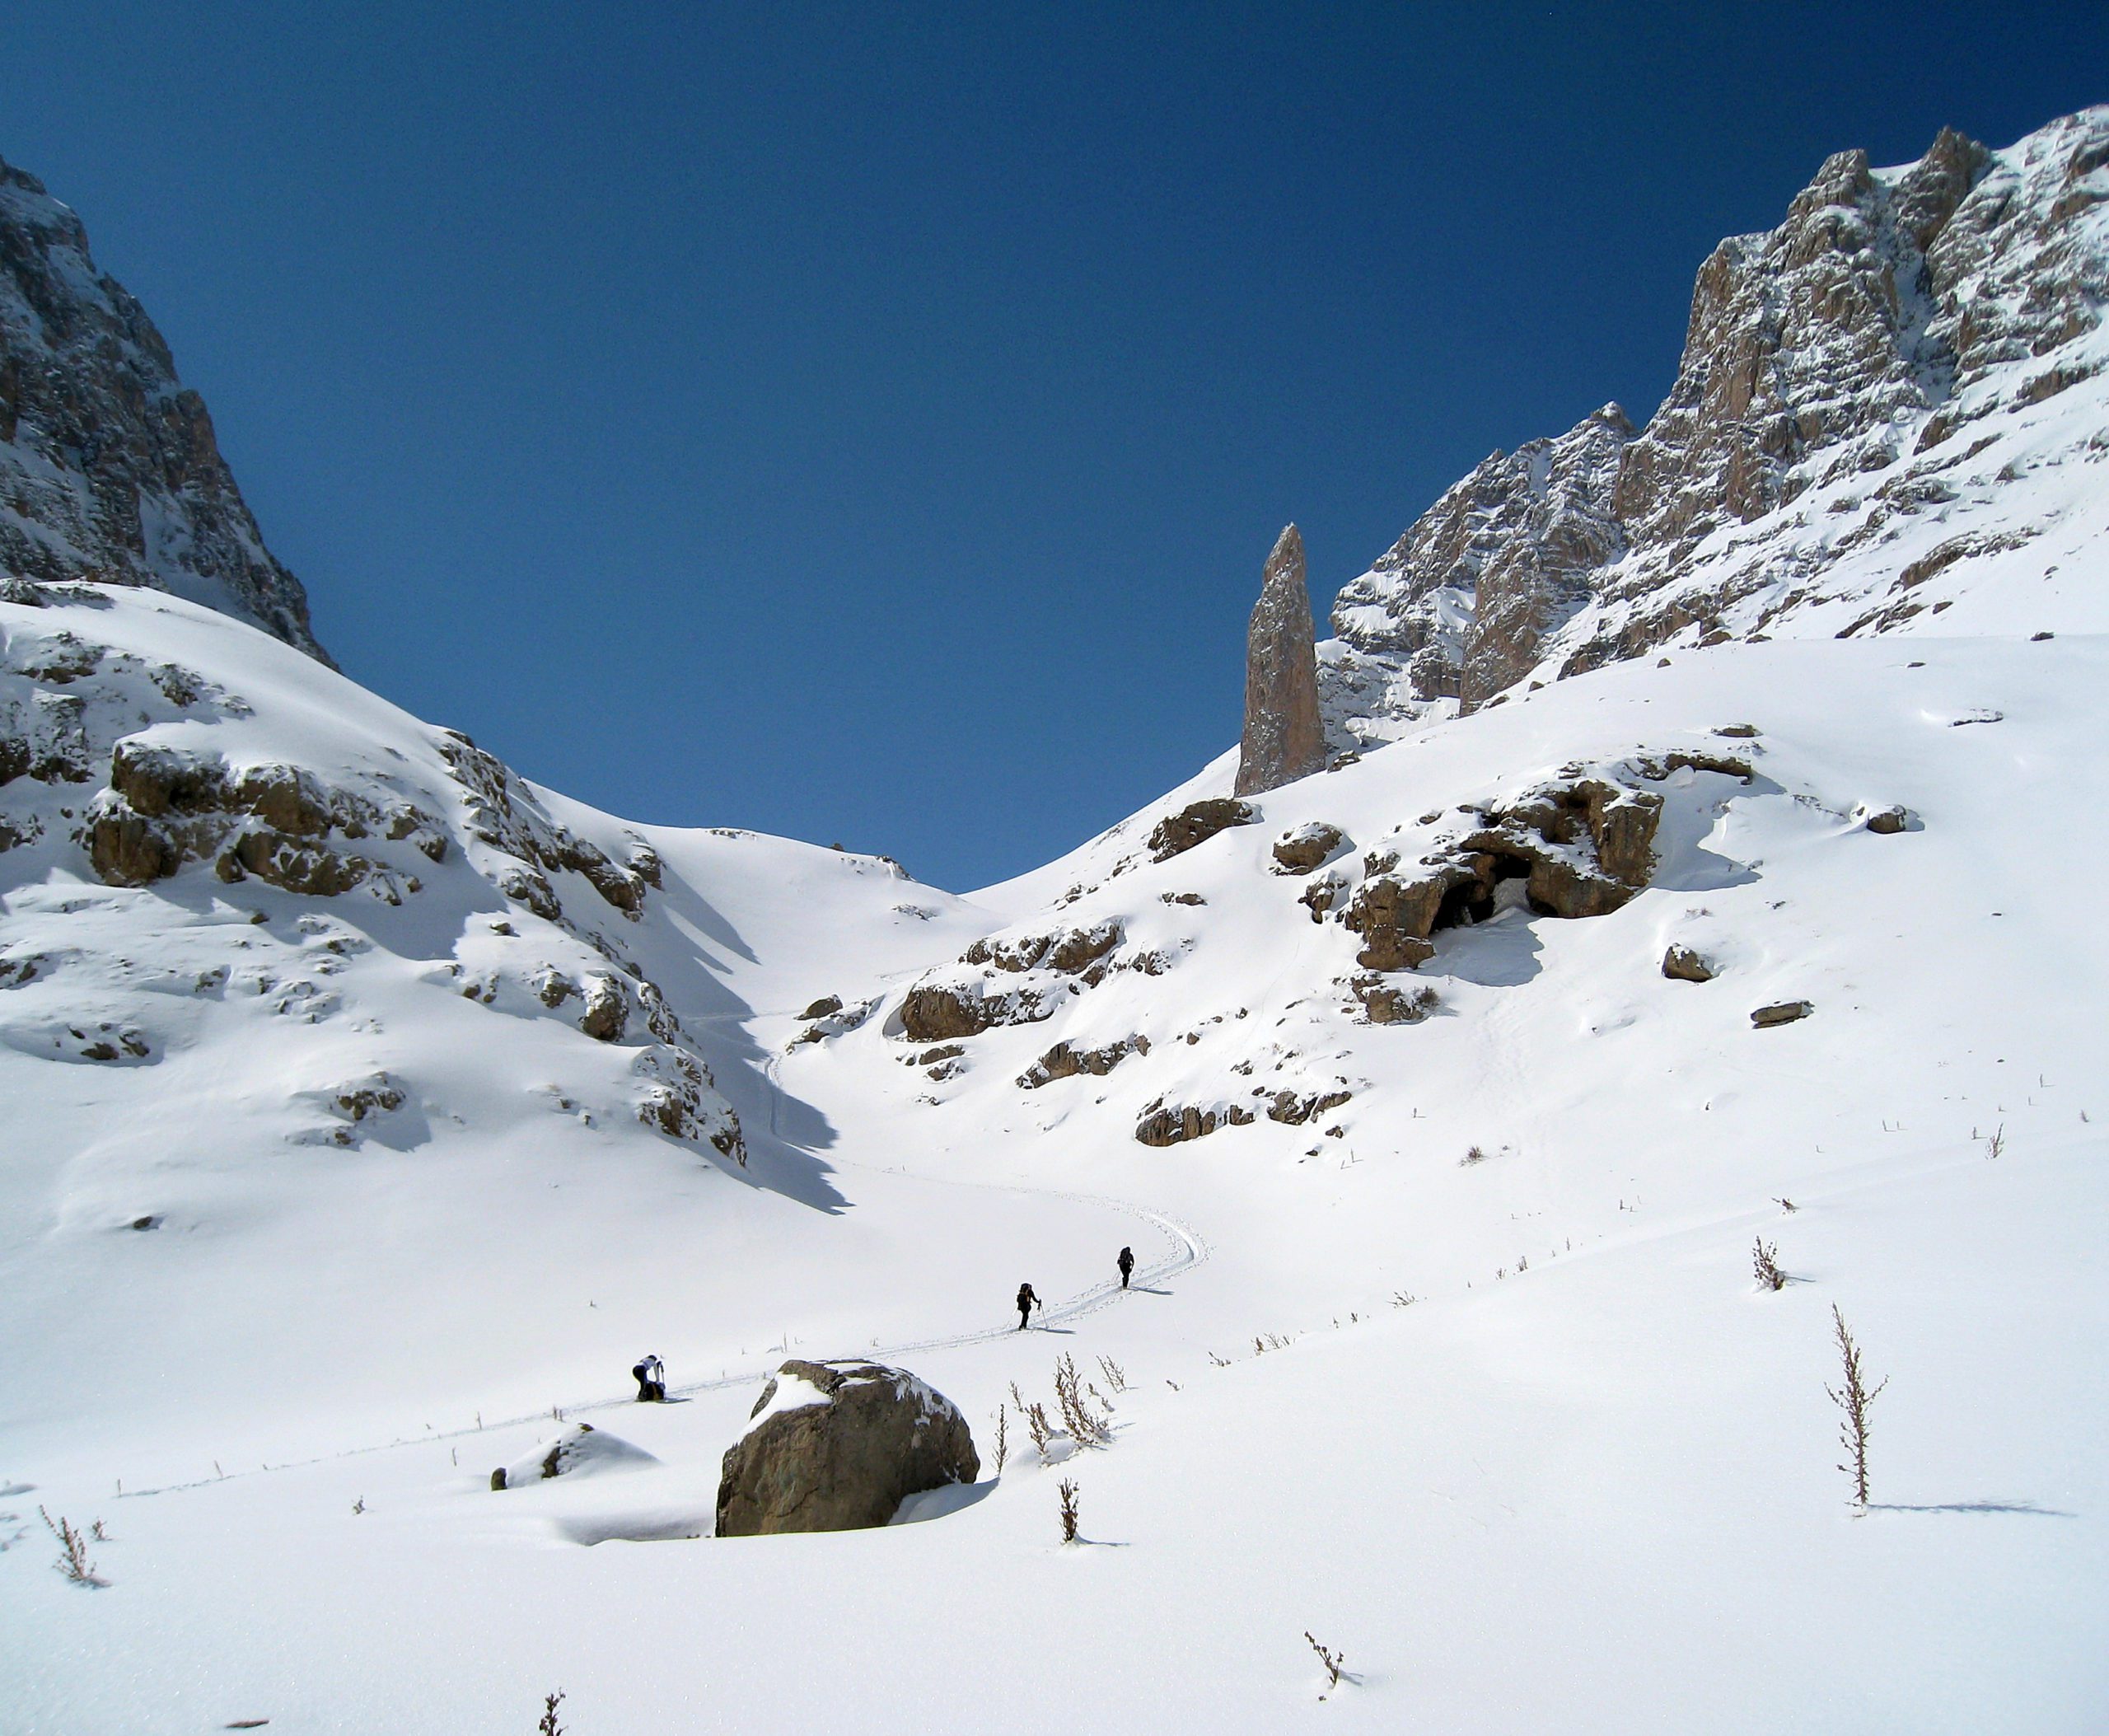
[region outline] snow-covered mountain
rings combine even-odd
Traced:
[[[1835,157],[1778,234],[1726,244],[1709,266],[1678,388],[1642,431],[1614,411],[1480,467],[1356,587],[1321,657],[1332,769],[1239,795],[1237,753],[1045,868],[961,898],[918,885],[890,863],[747,834],[631,826],[532,784],[237,618],[155,590],[19,574],[0,600],[0,1088],[10,1135],[0,1177],[0,1681],[21,1729],[526,1730],[556,1688],[573,1731],[981,1729],[1084,1718],[1119,1730],[2090,1732],[2109,1707],[2109,1397],[2099,1368],[2108,943],[2045,854],[2083,867],[2109,849],[2109,442],[2098,377],[2109,110],[1990,153],[1950,134],[1906,171]],[[719,1458],[783,1356],[868,1355],[912,1368],[971,1420],[983,1479],[884,1531],[711,1540]],[[1837,1472],[1834,1308],[1882,1377],[1870,1505]],[[1102,1448],[1028,1427],[1058,1352],[1081,1363],[1115,1425]],[[584,1415],[608,1434],[594,1475],[493,1491],[493,1467],[532,1466]],[[39,1509],[87,1526],[100,1591],[53,1575]],[[625,1369],[651,1349],[681,1404],[633,1406]],[[1284,622],[1285,564],[1260,625],[1278,664],[1311,652]],[[1083,1546],[1057,1542],[1059,1478],[1081,1487]],[[1050,1333],[1016,1331],[1008,1298],[1031,1279]]]
[[[1667,648],[1755,638],[1957,629],[1934,619],[1959,606],[1980,626],[1997,620],[2068,550],[2101,535],[2099,465],[2109,453],[2109,106],[2057,120],[2001,152],[1945,130],[1917,163],[1876,171],[1857,150],[1831,157],[1774,232],[1724,240],[1700,270],[1677,381],[1644,428],[1608,405],[1564,434],[1492,456],[1447,494],[1336,601],[1326,672],[1336,731],[1345,737],[1380,737],[1445,697],[1468,712],[1521,686]],[[2059,589],[2033,604],[2057,627]]]
[[[307,600],[299,581],[270,554],[217,446],[212,421],[199,394],[180,385],[167,346],[138,302],[93,263],[82,221],[30,175],[0,160],[0,573],[44,581],[77,578],[161,589],[238,616],[326,662],[310,625]]]

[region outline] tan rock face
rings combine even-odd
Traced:
[[[1244,727],[1235,793],[1242,795],[1269,790],[1326,768],[1324,731],[1319,708],[1315,643],[1302,540],[1295,525],[1284,527],[1265,566],[1261,591],[1249,624]]]

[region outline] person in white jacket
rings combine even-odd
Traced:
[[[666,1398],[663,1364],[656,1355],[648,1354],[633,1368],[633,1373],[638,1383],[638,1401],[664,1401]]]

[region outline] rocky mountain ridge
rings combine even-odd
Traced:
[[[2102,304],[2109,299],[2109,106],[2064,117],[1999,152],[1945,129],[1917,163],[1876,171],[1859,150],[1831,157],[1775,231],[1724,240],[1699,272],[1676,383],[1644,428],[1608,405],[1561,435],[1492,456],[1450,490],[1338,597],[1321,659],[1335,746],[1385,736],[1445,700],[1469,712],[1514,689],[1671,646],[1766,634],[1892,631],[1953,597],[1925,582],[2015,548],[2060,508],[2022,484],[2032,470],[2098,461],[2104,453]],[[1964,513],[1973,521],[1967,539],[1943,536],[1940,527]]]
[[[271,555],[217,447],[211,419],[199,394],[180,384],[168,347],[138,302],[93,263],[82,222],[33,175],[0,161],[0,573],[35,581],[84,579],[161,589],[247,621],[325,662],[300,581]]]

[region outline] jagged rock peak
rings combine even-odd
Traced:
[[[1268,790],[1323,769],[1326,761],[1324,734],[1319,709],[1315,643],[1302,542],[1295,524],[1284,528],[1265,565],[1260,595],[1252,611],[1249,629],[1244,725],[1235,793],[1241,795]]]
[[[2018,546],[2041,531],[2046,506],[2013,482],[2046,460],[1956,470],[2035,406],[2079,386],[2107,397],[2101,323],[2109,297],[2109,105],[2067,116],[1997,152],[1946,129],[1915,163],[1878,170],[1857,149],[1827,158],[1775,231],[1724,239],[1698,271],[1679,371],[1668,396],[1638,433],[1612,405],[1561,436],[1492,456],[1443,496],[1368,572],[1341,589],[1332,618],[1338,640],[1322,648],[1325,709],[1340,746],[1368,739],[1446,700],[1468,711],[1529,678],[1573,674],[1685,639],[1705,644],[1756,633],[1890,631],[1935,606],[1931,593],[1906,595],[1930,573]],[[1975,541],[1934,528],[1973,487],[1988,503]],[[2062,441],[2084,442],[2100,423],[2075,412]]]
[[[301,583],[270,554],[220,452],[203,399],[180,383],[167,346],[137,300],[93,264],[82,221],[30,175],[0,160],[0,572],[39,581],[82,579],[161,589],[250,622],[324,662]]]

